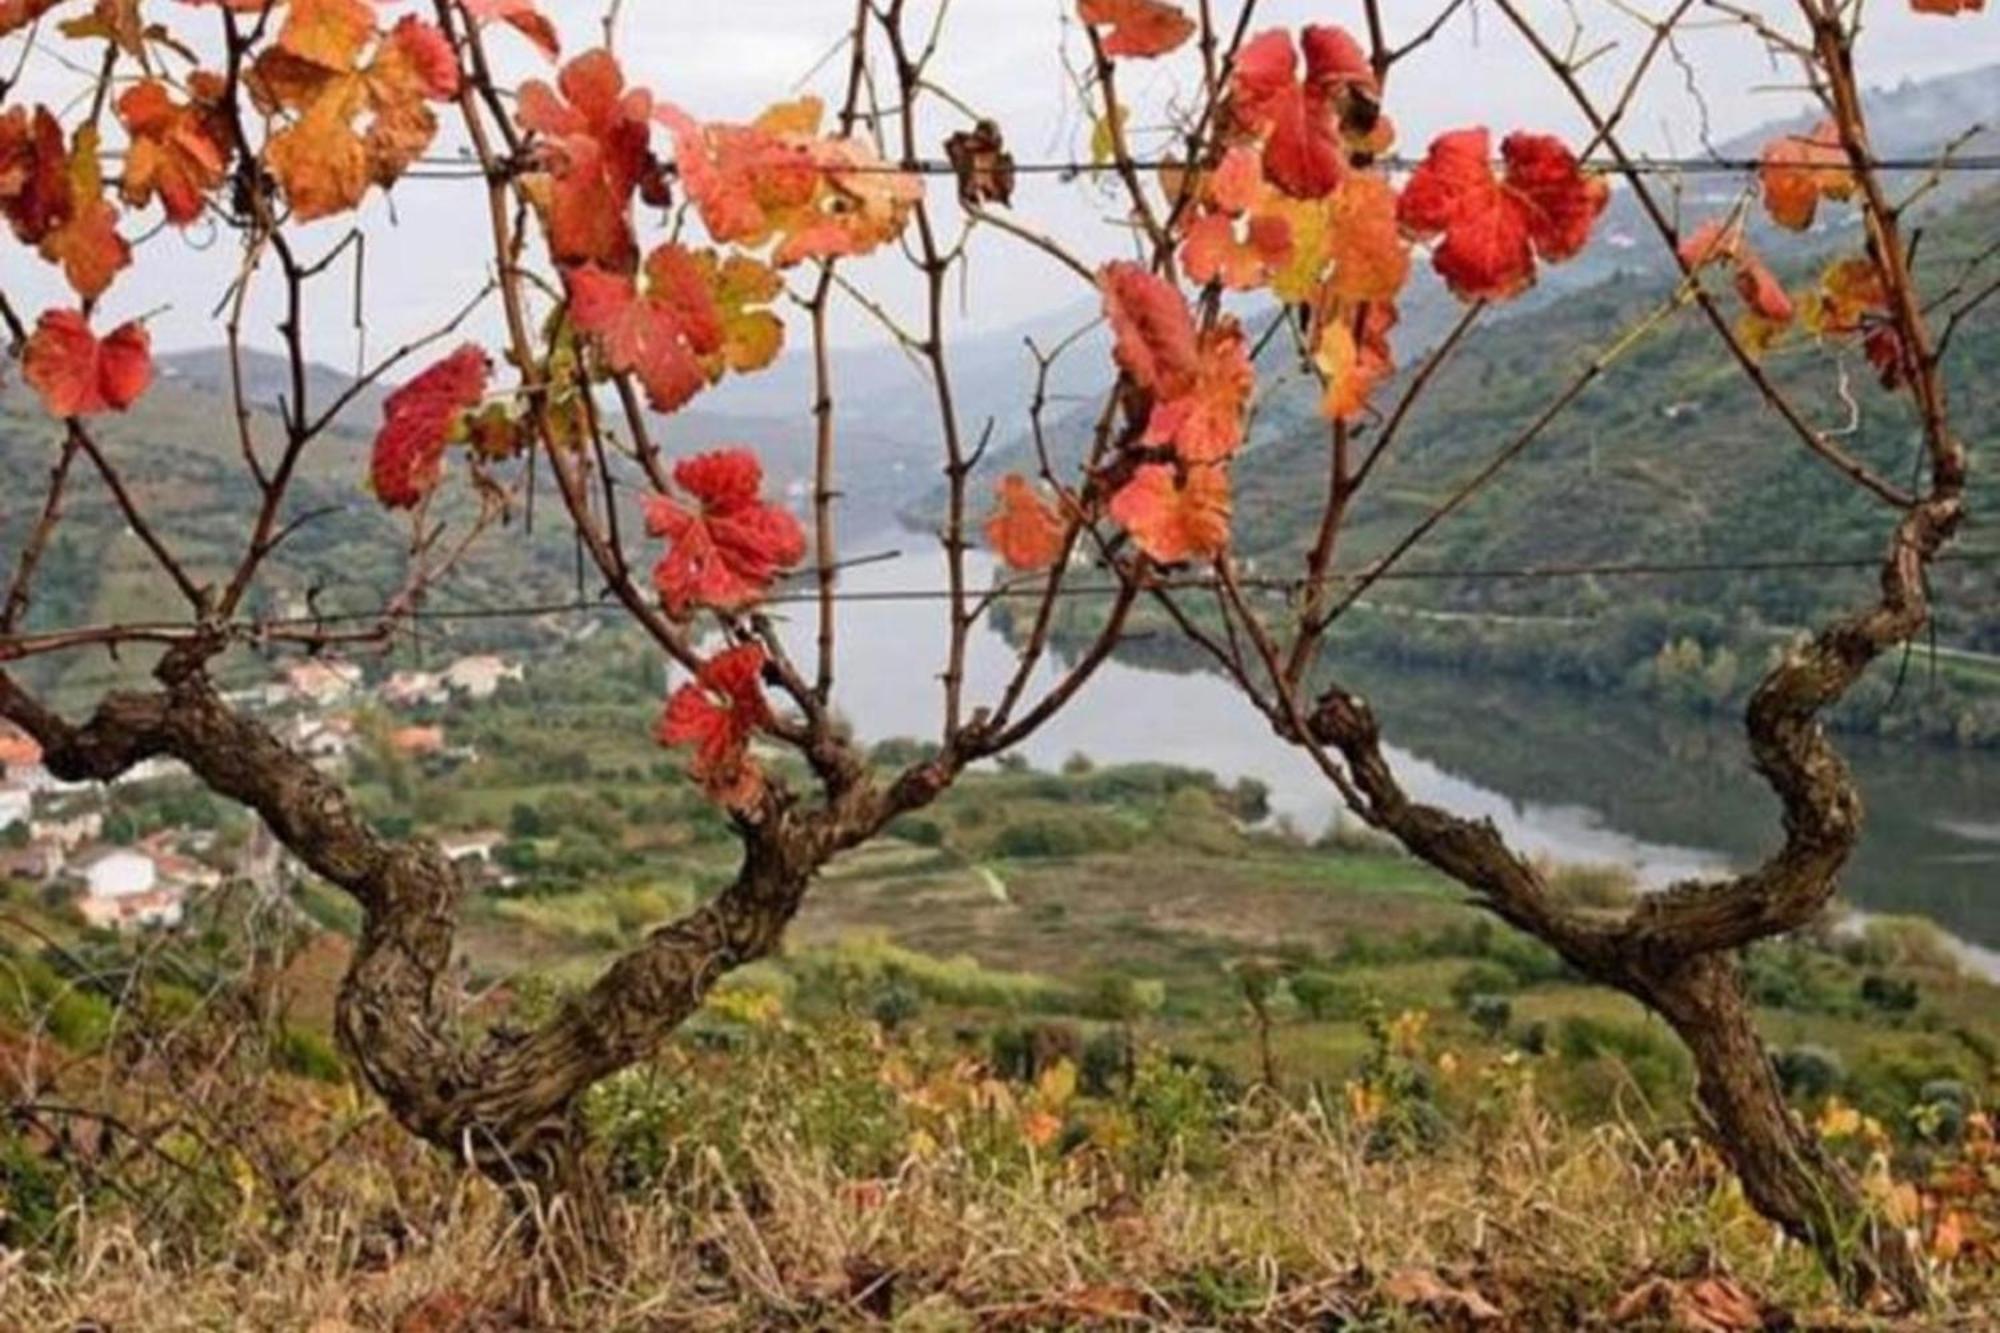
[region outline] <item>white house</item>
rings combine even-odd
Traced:
[[[517,663],[509,663],[497,655],[483,654],[459,658],[442,672],[445,684],[475,700],[483,700],[494,694],[502,682],[508,680],[520,681],[523,677],[523,668]]]
[[[283,672],[283,681],[290,696],[302,703],[324,707],[344,700],[360,686],[362,679],[361,667],[338,660],[313,659],[290,664]]]
[[[15,823],[30,824],[33,805],[33,794],[26,786],[11,786],[0,787],[0,832]]]
[[[355,741],[355,729],[352,718],[343,715],[324,719],[310,718],[296,719],[286,731],[284,739],[291,748],[303,755],[324,771],[336,770],[347,762]]]
[[[506,840],[506,834],[497,830],[480,830],[440,835],[438,840],[440,849],[448,859],[457,862],[470,859],[490,863],[494,853]]]
[[[67,851],[102,837],[103,815],[96,811],[86,811],[66,818],[52,818],[33,820],[29,823],[30,838],[35,842],[55,845]]]
[[[105,851],[82,865],[86,888],[77,903],[80,914],[92,926],[114,929],[137,925],[177,925],[182,918],[186,890],[178,883],[163,883],[154,857],[138,850],[121,848]]]
[[[407,707],[413,705],[442,703],[448,698],[449,688],[445,679],[439,673],[426,671],[398,670],[392,674],[379,690],[383,702],[395,706]]]

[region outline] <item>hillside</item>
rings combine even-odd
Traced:
[[[1057,1328],[1722,1329],[1829,1327],[1830,1288],[1689,1139],[1690,1070],[1682,1050],[1631,1000],[1583,983],[1540,946],[1497,925],[1432,870],[1362,837],[1311,845],[1256,821],[1263,792],[1162,765],[1094,769],[1078,762],[1063,772],[985,771],[829,869],[779,956],[737,973],[655,1060],[609,1081],[588,1101],[634,1261],[619,1283],[570,1294],[560,1317],[503,1314],[521,1265],[495,1204],[356,1096],[331,1043],[330,1013],[355,921],[351,903],[314,882],[295,888],[296,910],[246,911],[239,890],[220,885],[177,931],[123,937],[85,929],[50,887],[0,881],[0,1097],[0,1242],[32,1258],[0,1268],[0,1326],[30,1328],[483,1329]],[[362,746],[348,776],[378,826],[500,838],[464,907],[463,976],[474,1021],[529,1025],[648,930],[708,897],[741,855],[725,821],[643,731],[657,704],[645,644],[613,633],[539,660],[491,700],[415,710],[477,749],[457,767]],[[1748,961],[1762,1022],[1792,1102],[1918,1226],[1964,1328],[1991,1315],[2000,1194],[1977,1174],[1992,1158],[1996,986],[1963,973],[1922,922],[1880,919],[1759,945]],[[172,777],[115,787],[102,799],[132,829],[175,826],[222,866],[240,851],[249,820]],[[1567,868],[1551,880],[1578,901],[1624,902],[1632,887],[1613,872]],[[1759,1321],[1702,1325],[1667,1316],[1716,1302]],[[912,743],[889,742],[879,761],[907,762]],[[102,1136],[72,1105],[115,1119]]]
[[[135,412],[97,423],[98,437],[179,557],[198,581],[224,578],[238,560],[259,497],[240,457],[226,354],[219,348],[161,356],[159,380]],[[380,509],[366,487],[369,448],[390,384],[361,391],[302,459],[284,518],[310,516],[277,551],[254,592],[249,614],[294,616],[368,611],[400,584],[408,567],[408,520]],[[27,630],[157,617],[180,599],[123,521],[102,481],[79,465],[61,525],[41,568]],[[450,607],[506,606],[591,596],[598,582],[582,575],[568,526],[557,513],[553,480],[544,473],[535,480],[537,521],[524,510],[484,536],[436,595]],[[798,412],[733,415],[696,408],[652,422],[655,435],[675,455],[735,442],[751,443],[797,511],[808,509],[814,425],[801,394]],[[878,531],[925,480],[905,464],[909,446],[855,414],[840,421],[841,521],[852,532]],[[0,384],[0,536],[12,540],[36,519],[60,431],[23,386]],[[254,436],[268,452],[282,436],[276,413],[290,377],[282,358],[250,351],[243,362]],[[464,620],[426,625],[426,644],[518,648],[549,640],[551,628],[532,622]],[[73,657],[25,663],[26,674],[45,687],[59,679],[82,699],[110,682],[142,675],[144,659],[82,661]],[[314,364],[306,375],[308,404],[329,404],[353,383],[347,374]],[[474,514],[466,486],[452,483],[431,516],[460,531]],[[635,564],[649,564],[636,510],[627,512],[626,530]],[[225,677],[259,675],[263,668],[237,658],[225,667]]]
[[[1699,708],[1733,707],[1772,644],[1867,595],[1868,567],[1635,577],[1447,578],[1439,571],[1803,559],[1873,561],[1886,530],[1880,506],[1795,445],[1736,370],[1699,311],[1684,309],[1648,336],[1584,393],[1519,459],[1405,559],[1405,577],[1379,584],[1338,636],[1334,650],[1660,694]],[[1482,325],[1444,365],[1352,514],[1339,551],[1342,569],[1358,570],[1400,538],[1523,429],[1604,349],[1669,295],[1667,277],[1624,272],[1543,308]],[[1988,744],[2000,734],[2000,581],[1994,577],[2000,480],[1976,449],[1969,512],[1956,559],[1935,569],[1937,655],[1921,664],[1922,699],[1897,694],[1893,663],[1844,714],[1848,722]],[[1256,571],[1276,578],[1299,571],[1323,501],[1326,433],[1301,373],[1265,390],[1252,439],[1236,470],[1237,547]],[[1797,340],[1769,356],[1770,374],[1815,421],[1844,422],[1843,376],[1858,408],[1843,446],[1893,477],[1911,467],[1915,425],[1904,402],[1878,389],[1865,364],[1832,369],[1822,350]],[[2000,307],[1989,302],[1959,327],[1946,375],[1960,432],[1974,443],[2000,436],[2000,390],[1989,370],[2000,358]],[[1989,251],[2000,222],[2000,190],[1988,189],[1935,216],[1923,235],[1922,275],[1938,291]],[[1834,248],[1777,263],[1794,290],[1811,282]],[[1091,610],[1067,607],[1066,638],[1087,633]],[[1144,650],[1156,658],[1190,663],[1167,635]],[[1878,718],[1894,694],[1901,714]]]

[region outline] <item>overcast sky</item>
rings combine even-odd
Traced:
[[[704,119],[742,119],[804,87],[835,94],[842,62],[826,59],[852,12],[846,0],[633,0],[625,5],[618,48],[631,76]],[[934,75],[957,96],[1000,121],[1018,157],[1068,159],[1088,155],[1089,119],[1078,107],[1063,66],[1081,50],[1069,0],[953,0]],[[366,348],[371,356],[434,327],[483,283],[490,261],[477,182],[412,180],[366,204]],[[1406,152],[1418,153],[1436,132],[1473,122],[1578,135],[1579,119],[1496,7],[1474,0],[1427,49],[1395,71],[1387,100]],[[1689,95],[1681,68],[1662,60],[1635,106],[1627,137],[1644,151],[1699,152],[1704,117],[1718,140],[1802,108],[1795,73],[1772,61],[1741,28],[1712,22],[1687,34],[1683,50],[1700,75],[1701,105]],[[157,347],[173,350],[221,341],[211,310],[238,261],[228,239],[197,230],[156,235],[105,300],[107,320],[149,311]],[[2000,15],[1947,19],[1912,15],[1905,0],[1873,0],[1861,57],[1865,76],[1874,86],[1963,69],[2000,58]],[[1075,302],[1083,293],[1073,275],[1016,243],[995,236],[974,247],[957,314],[962,326],[994,330]],[[1612,44],[1587,69],[1595,89],[1621,85],[1647,36],[1643,26],[1612,0],[1524,0],[1546,33],[1561,44],[1581,19],[1581,50]],[[1117,252],[1116,199],[1085,184],[1032,176],[1021,183],[1014,205],[1096,258]],[[311,351],[334,366],[353,366],[359,349],[351,321],[351,271],[344,267],[313,294]],[[1128,63],[1123,92],[1146,112],[1186,85],[1194,58],[1191,47],[1165,61]],[[1361,0],[1264,0],[1257,26],[1327,22],[1362,27]],[[65,300],[63,289],[15,247],[3,267],[9,295],[28,313]],[[573,52],[599,40],[602,0],[542,0]],[[526,77],[546,67],[510,32],[491,37],[511,76]],[[44,61],[24,91],[57,100],[74,91],[76,77]],[[1392,0],[1387,8],[1404,36],[1417,31],[1443,0]],[[913,294],[908,284],[873,260],[856,276],[879,285],[890,304],[907,309]],[[266,290],[250,335],[256,345],[275,347],[275,291]],[[148,14],[193,25],[213,22],[212,12],[149,0]],[[845,343],[877,336],[868,321],[849,310],[836,327]],[[338,240],[350,221],[313,226],[305,253]],[[1796,27],[1788,0],[1748,0],[1750,7]],[[949,181],[933,180],[932,196],[951,225],[958,216]],[[927,134],[929,155],[952,124],[941,116]],[[1663,10],[1666,0],[1629,0],[1638,9]],[[1220,16],[1233,20],[1234,0],[1216,0]]]

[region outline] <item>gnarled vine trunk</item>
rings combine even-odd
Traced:
[[[1751,705],[1751,726],[1766,773],[1787,799],[1786,845],[1758,870],[1725,882],[1682,886],[1623,915],[1584,913],[1556,901],[1535,865],[1514,854],[1492,825],[1409,800],[1381,750],[1379,727],[1365,701],[1336,688],[1322,695],[1309,723],[1315,737],[1346,757],[1365,816],[1424,860],[1478,893],[1483,906],[1546,943],[1588,977],[1634,996],[1670,1023],[1693,1057],[1705,1134],[1739,1175],[1752,1205],[1815,1253],[1846,1294],[1886,1291],[1905,1308],[1921,1308],[1928,1300],[1927,1280],[1907,1235],[1878,1215],[1847,1168],[1829,1155],[1786,1103],[1741,980],[1734,950],[1751,940],[1803,925],[1824,906],[1860,826],[1861,806],[1846,772],[1810,717],[1814,699],[1839,696],[1838,677],[1861,668],[1860,657],[1836,656],[1844,670],[1820,675],[1833,658],[1806,650],[1779,667]],[[1851,643],[1837,627],[1815,644]],[[1832,695],[1789,688],[1809,679]]]
[[[698,1007],[723,974],[774,951],[818,867],[836,851],[873,833],[895,802],[923,802],[943,784],[918,773],[886,795],[853,770],[826,805],[803,812],[775,798],[742,828],[746,856],[736,879],[710,901],[655,931],[540,1027],[525,1034],[498,1030],[476,1040],[462,1030],[449,977],[461,885],[455,869],[432,840],[386,840],[366,825],[344,791],[255,720],[230,710],[200,671],[164,669],[162,692],[111,694],[86,723],[73,726],[41,706],[0,673],[0,711],[35,734],[51,772],[68,781],[110,780],[145,759],[163,755],[184,761],[207,787],[252,809],[305,865],[352,896],[364,912],[363,928],[336,1006],[337,1036],[366,1081],[405,1128],[478,1169],[521,1208],[535,1236],[556,1242],[559,1256],[587,1260],[603,1253],[611,1235],[610,1214],[580,1118],[580,1098],[598,1081],[645,1058]]]
[[[1773,1063],[1758,1033],[1737,962],[1729,955],[1710,954],[1694,958],[1645,983],[1646,1002],[1669,1022],[1693,1056],[1697,1074],[1696,1094],[1709,1137],[1735,1171],[1751,1204],[1797,1240],[1812,1248],[1844,1291],[1855,1297],[1878,1289],[1893,1292],[1908,1306],[1920,1305],[1926,1289],[1922,1263],[1905,1230],[1875,1211],[1851,1172],[1825,1149],[1814,1132],[1787,1106]]]

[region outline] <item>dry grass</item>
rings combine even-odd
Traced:
[[[66,1253],[0,1258],[0,1328],[28,1330],[99,1327],[124,1333],[222,1329],[440,1333],[447,1329],[1196,1328],[1426,1328],[1563,1329],[1604,1326],[1621,1297],[1655,1274],[1675,1279],[1677,1291],[1714,1274],[1790,1313],[1824,1308],[1826,1295],[1807,1260],[1751,1214],[1703,1150],[1646,1141],[1622,1127],[1570,1130],[1522,1100],[1482,1130],[1425,1156],[1380,1156],[1354,1127],[1320,1114],[1278,1108],[1229,1140],[1222,1160],[1196,1172],[1172,1164],[1144,1181],[1123,1175],[1089,1146],[1059,1158],[1025,1146],[1008,1162],[950,1138],[914,1144],[891,1175],[856,1177],[784,1133],[755,1137],[733,1166],[716,1150],[685,1149],[666,1186],[619,1206],[624,1238],[617,1270],[565,1296],[540,1285],[493,1193],[430,1162],[359,1135],[283,1219],[262,1206],[250,1184],[221,1245],[185,1245],[118,1206],[78,1213]],[[1992,1306],[1909,1327],[1991,1327]]]

